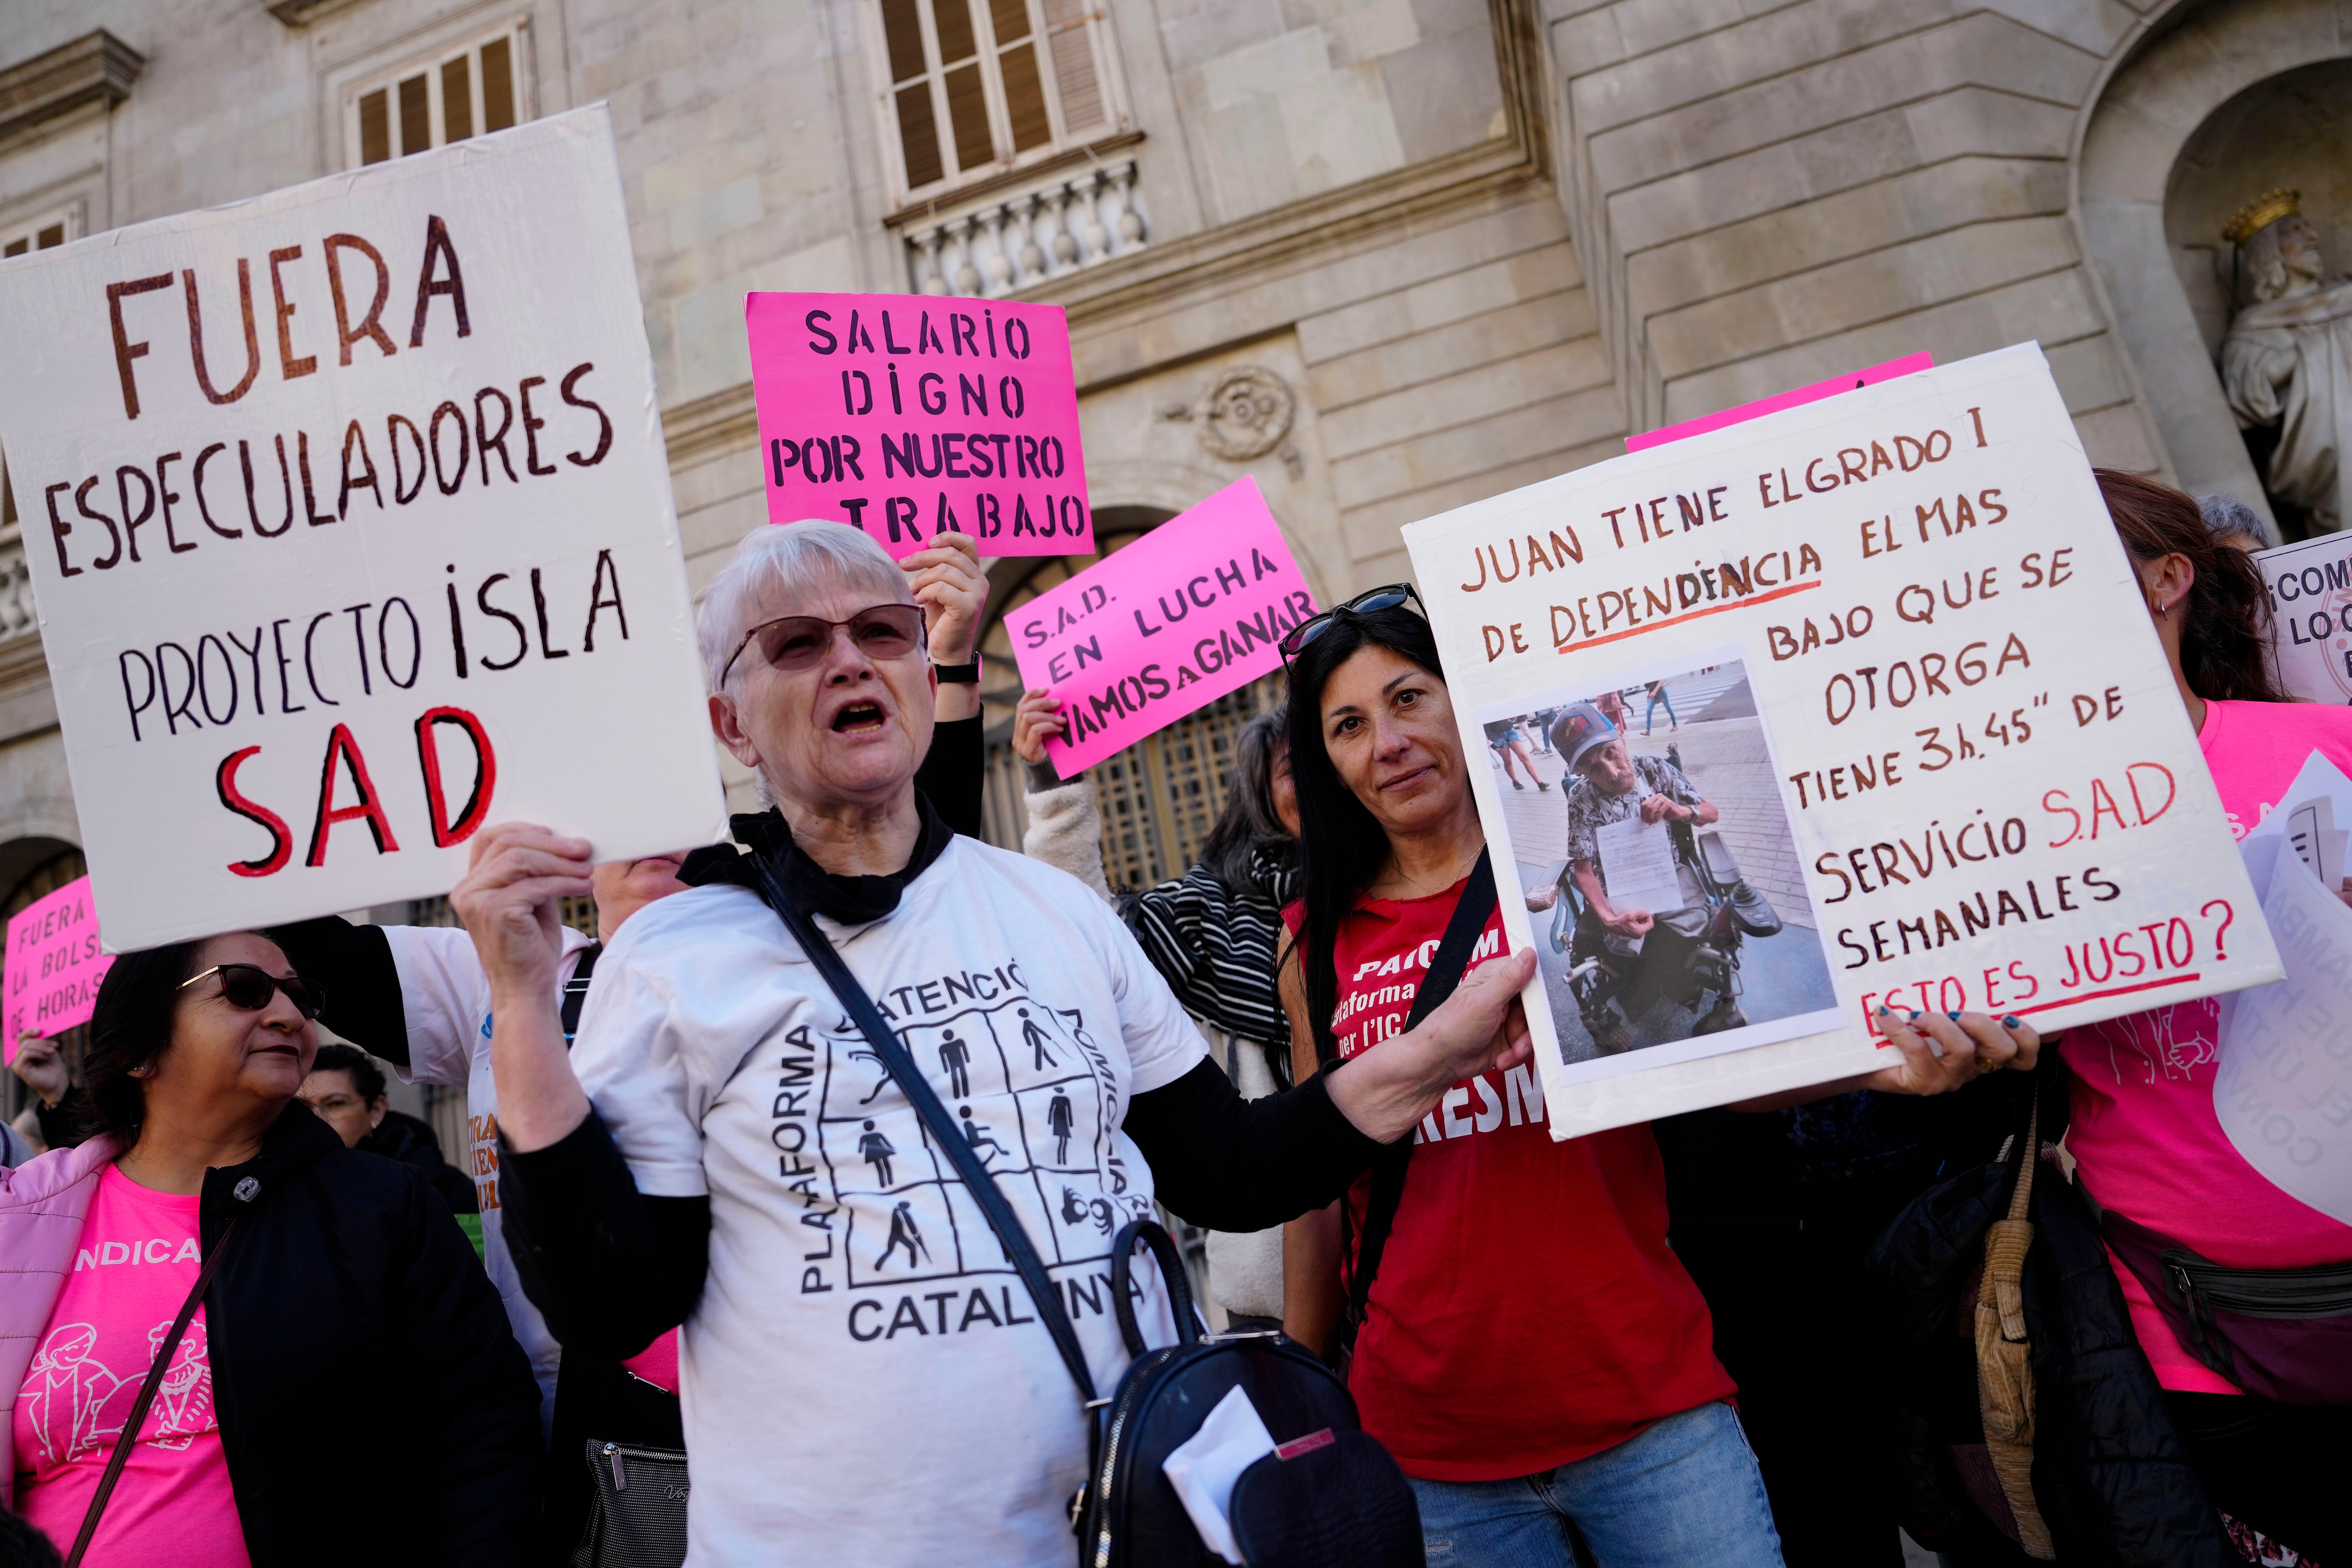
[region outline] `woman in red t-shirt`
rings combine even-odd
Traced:
[[[1432,1563],[1571,1564],[1570,1521],[1601,1561],[1777,1566],[1780,1549],[1759,1472],[1728,1402],[1735,1387],[1715,1358],[1706,1303],[1670,1248],[1660,1155],[1646,1124],[1553,1142],[1532,1066],[1469,1077],[1423,1122],[1349,1373],[1365,1424],[1413,1479]],[[1300,901],[1285,913],[1299,937],[1282,974],[1300,1079],[1397,1033],[1485,843],[1433,637],[1400,585],[1362,595],[1286,638],[1291,678],[1292,757],[1301,808]],[[2036,1037],[1971,1015],[1959,1021],[1882,1019],[1906,1065],[1812,1094],[1864,1087],[1913,1094],[1956,1087],[1989,1067],[2031,1064]],[[1340,1235],[1337,1205],[1293,1225],[1286,1237],[1286,1328],[1307,1344],[1325,1345],[1339,1317]],[[1497,911],[1474,952],[1474,964],[1508,951]],[[1360,1220],[1370,1185],[1361,1182],[1346,1201]],[[1930,1032],[1948,1048],[1937,1058],[1917,1031]]]

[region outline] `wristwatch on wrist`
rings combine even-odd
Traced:
[[[982,678],[982,657],[976,649],[968,663],[950,665],[934,663],[933,667],[940,682],[946,684],[978,685]]]

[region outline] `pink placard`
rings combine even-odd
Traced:
[[[5,1041],[0,1041],[0,1060],[14,1061],[18,1036],[27,1028],[52,1037],[90,1018],[99,985],[113,959],[100,951],[99,927],[91,906],[89,879],[85,876],[26,907],[8,921],[5,965]]]
[[[923,296],[756,292],[746,295],[746,321],[771,521],[827,519],[859,526],[901,560],[943,531],[965,531],[987,556],[1092,554],[1094,548],[1066,318],[1059,306]]]
[[[1065,737],[1047,741],[1047,752],[1062,777],[1067,777],[1281,666],[1276,644],[1288,630],[1316,612],[1312,595],[1254,479],[1244,477],[1098,563],[1006,614],[1024,687],[1047,689],[1065,700],[1070,726]]]
[[[1629,454],[1724,427],[1903,375],[1934,367],[1931,353],[1919,352],[1888,362],[1675,425],[1626,437],[1625,444]]]

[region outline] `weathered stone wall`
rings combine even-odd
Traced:
[[[2042,342],[2093,460],[2149,471],[2164,459],[2089,271],[2070,214],[2069,168],[2082,119],[2107,68],[2144,28],[2143,12],[2122,0],[2014,0],[1987,7],[1941,0],[1801,0],[1774,6],[1733,0],[1544,0],[1559,111],[1555,142],[1562,192],[1601,309],[1629,420],[1647,428],[1923,348],[1945,362],[2031,338]]]

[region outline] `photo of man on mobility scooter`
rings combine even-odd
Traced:
[[[1572,783],[1566,784],[1567,856],[1527,893],[1529,910],[1554,912],[1549,932],[1538,942],[1569,957],[1568,985],[1597,1055],[1612,1056],[1635,1047],[1634,1024],[1663,1000],[1696,1017],[1670,1034],[1678,1039],[1742,1028],[1751,1022],[1740,1005],[1743,942],[1780,933],[1784,923],[1765,895],[1748,883],[1719,831],[1720,813],[1683,771],[1678,755],[1633,754],[1622,730],[1590,701],[1575,701],[1557,710],[1549,737]],[[1633,837],[1602,830],[1627,822],[1664,825],[1672,845],[1671,881],[1660,882],[1653,867],[1645,903],[1626,895],[1612,899],[1604,837],[1627,845]],[[1662,908],[1665,887],[1680,902]]]

